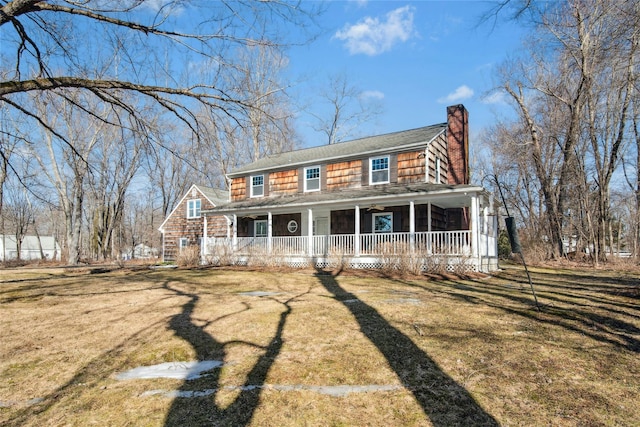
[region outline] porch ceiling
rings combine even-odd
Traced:
[[[277,197],[254,198],[226,204],[204,211],[205,214],[246,214],[270,211],[274,213],[284,213],[310,208],[351,209],[358,205],[362,208],[367,208],[373,205],[380,206],[390,206],[402,204],[407,204],[411,201],[417,204],[424,204],[430,202],[443,208],[450,208],[465,207],[470,205],[471,196],[479,194],[487,194],[481,186],[419,183],[403,185],[381,185],[368,188],[353,189],[329,192],[308,193]]]

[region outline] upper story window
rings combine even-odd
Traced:
[[[389,233],[393,231],[393,213],[373,213],[373,233]]]
[[[193,200],[188,200],[187,205],[187,218],[191,219],[192,218],[200,218],[201,214],[201,200],[199,199],[191,199]]]
[[[390,182],[389,175],[389,156],[383,157],[370,158],[370,184],[381,184]]]
[[[304,169],[305,176],[304,185],[304,192],[313,191],[320,191],[320,166],[315,166],[313,167],[308,167]]]
[[[439,157],[436,157],[435,162],[435,183],[437,184],[441,184],[441,161]]]
[[[251,197],[260,197],[264,195],[264,175],[257,175],[251,177]]]

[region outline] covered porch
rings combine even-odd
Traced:
[[[409,268],[423,270],[434,268],[450,271],[466,270],[479,271],[491,271],[497,268],[497,223],[492,200],[481,187],[423,184],[410,186],[388,186],[351,193],[347,192],[258,199],[232,203],[205,212],[205,232],[201,248],[203,260],[216,264],[245,264],[270,262],[293,266],[343,266],[353,268],[383,268],[391,265],[399,269]],[[226,237],[210,237],[206,235],[206,216],[223,214],[227,218],[228,232]]]

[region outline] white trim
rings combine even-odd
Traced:
[[[381,212],[377,213],[373,213],[372,216],[372,233],[393,233],[393,212]],[[390,218],[390,223],[391,229],[388,231],[378,231],[375,226],[376,224],[376,217],[380,217],[378,216],[389,216]]]
[[[386,156],[369,157],[369,185],[375,185],[386,184],[390,183],[391,165],[391,155],[384,155]],[[385,181],[373,182],[373,173],[383,171],[386,169],[381,169],[374,171],[373,168],[373,162],[376,160],[380,160],[382,159],[386,159],[387,166],[386,170],[387,176]]]
[[[208,201],[211,205],[215,207],[216,205],[212,200],[208,198],[196,184],[192,184],[192,185],[175,206],[172,210],[166,217],[158,229],[161,233],[165,233],[164,227],[166,223],[173,215],[186,198],[189,196],[193,188],[196,188],[200,195]]]
[[[254,174],[256,175],[251,175],[249,176],[250,182],[250,198],[255,198],[264,197],[265,189],[265,174]],[[256,177],[261,177],[262,179],[262,194],[256,195],[254,193],[254,178],[258,178]]]
[[[201,218],[201,211],[202,203],[200,198],[192,198],[187,200],[186,209],[186,218],[189,219],[196,219]],[[193,215],[191,215],[191,205],[194,204],[193,209]]]
[[[253,237],[268,237],[269,232],[268,227],[268,220],[254,220],[253,222],[254,224]],[[260,222],[260,224],[265,224],[265,230],[266,234],[262,235],[258,235],[257,232],[257,226]]]
[[[321,166],[317,165],[318,166],[312,166],[306,167],[303,169],[304,177],[303,175],[303,179],[304,185],[303,183],[304,192],[311,192],[320,191],[321,189],[321,179],[322,181],[321,170],[322,170]],[[318,171],[318,177],[317,179],[318,183],[318,187],[315,189],[308,189],[307,184],[308,180],[307,175],[307,171],[313,169],[317,169]]]

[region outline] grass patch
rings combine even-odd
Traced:
[[[254,425],[258,426],[343,425],[639,425],[640,343],[639,274],[608,271],[582,271],[530,268],[542,310],[537,312],[524,271],[513,265],[491,278],[460,280],[433,277],[387,278],[375,272],[334,274],[312,271],[270,271],[243,269],[116,270],[98,273],[59,270],[4,270],[0,279],[0,342],[0,424],[10,426],[72,425]],[[116,374],[141,366],[206,360],[223,360],[224,365],[191,382],[173,379],[116,380]],[[263,291],[262,296],[242,294],[253,291]]]

